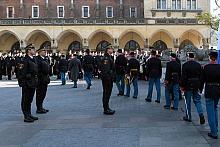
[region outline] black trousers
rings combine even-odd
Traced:
[[[109,101],[111,94],[113,86],[113,80],[110,78],[102,78],[103,93],[103,97],[102,102],[103,100],[103,106],[105,112],[108,108],[109,110]]]
[[[7,72],[8,80],[11,80],[11,74],[12,68],[11,67],[7,67]]]
[[[22,87],[22,96],[21,105],[22,111],[24,115],[24,117],[26,117],[30,115],[31,115],[31,103],[32,103],[35,92],[35,88],[32,88]]]
[[[46,84],[40,84],[37,86],[36,93],[36,105],[38,110],[42,109],[43,107],[43,102],[46,96],[47,90],[48,85]]]
[[[2,71],[0,69],[0,80],[2,80]]]

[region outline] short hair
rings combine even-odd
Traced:
[[[155,56],[156,54],[156,50],[152,50],[151,52],[152,53],[150,54]]]

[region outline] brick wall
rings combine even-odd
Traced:
[[[121,0],[100,0],[99,9],[97,9],[96,4],[96,0],[74,0],[74,6],[72,9],[71,4],[71,0],[49,0],[48,9],[46,6],[46,0],[23,0],[23,6],[24,7],[20,8],[20,0],[0,0],[0,18],[6,18],[7,14],[6,10],[7,6],[14,6],[15,14],[15,18],[20,18],[18,17],[27,18],[31,18],[32,16],[32,6],[37,5],[35,6],[39,6],[39,17],[41,18],[45,18],[50,17],[57,18],[57,6],[64,6],[65,12],[65,18],[73,18],[71,17],[77,18],[81,18],[82,16],[82,6],[89,6],[90,14],[90,18],[94,18],[98,16],[100,18],[106,18],[106,6],[112,6],[113,8],[113,15],[114,17],[118,17],[120,16],[119,1]],[[144,8],[143,7],[143,1],[145,0],[124,0],[124,7],[123,11],[124,17],[129,17],[130,13],[130,7],[133,6],[137,8],[137,17],[143,17]]]

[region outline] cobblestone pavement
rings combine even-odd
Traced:
[[[102,89],[100,80],[96,79],[93,83],[91,90],[86,90],[86,84],[81,80],[77,89],[71,88],[73,83],[69,82],[65,86],[61,86],[61,81],[52,81],[49,87],[47,97],[45,101],[45,107],[49,109],[49,113],[39,115],[35,114],[36,109],[34,100],[32,107],[32,113],[40,118],[32,124],[24,123],[20,108],[21,90],[17,85],[17,81],[0,81],[0,147],[11,146],[34,147],[62,147],[66,146],[75,147],[149,147],[153,146],[170,147],[206,147],[211,146],[216,147],[220,147],[220,140],[211,140],[207,135],[209,128],[207,123],[201,127],[199,124],[199,119],[193,104],[193,123],[188,123],[181,120],[184,113],[184,108],[183,101],[180,102],[180,107],[179,111],[171,111],[163,109],[164,101],[164,88],[162,88],[162,102],[158,104],[154,102],[155,98],[155,92],[152,103],[148,103],[144,100],[147,94],[147,85],[145,81],[139,81],[139,96],[137,100],[132,98],[120,97],[116,96],[118,92],[115,85],[112,94],[110,106],[117,111],[114,116],[106,116],[102,114]],[[205,106],[203,102],[204,110]]]

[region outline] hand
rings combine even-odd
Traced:
[[[167,86],[169,82],[166,80],[164,80],[164,85]]]
[[[148,77],[146,75],[145,78],[146,82],[148,79]]]
[[[180,87],[181,91],[184,92],[187,90],[183,87]]]

